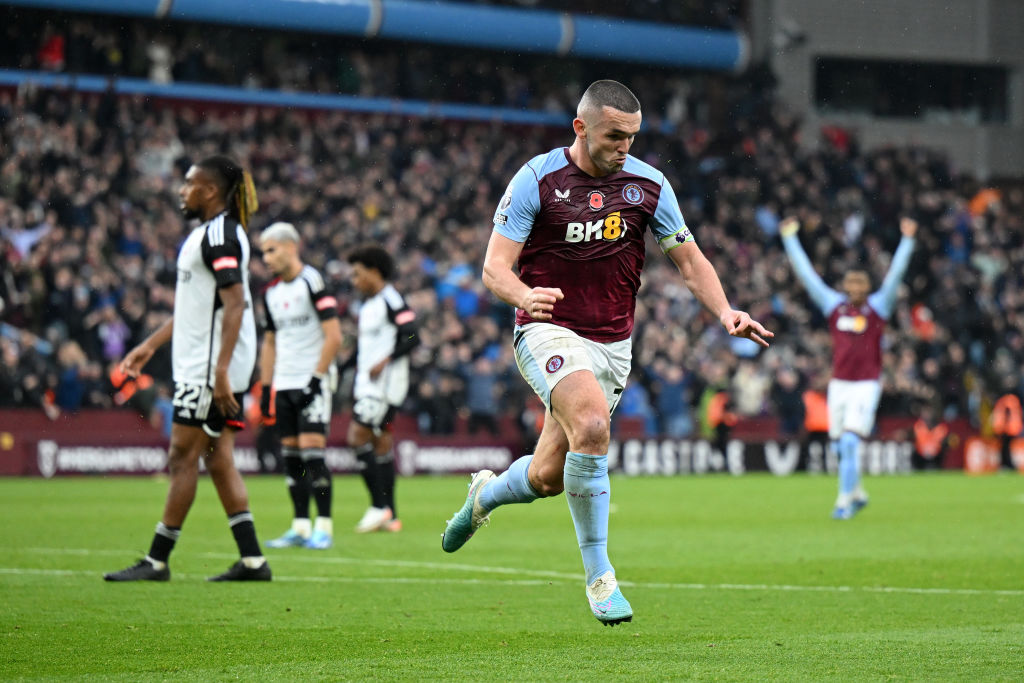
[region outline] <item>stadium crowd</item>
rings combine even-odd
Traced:
[[[350,36],[323,35],[150,20],[10,8],[0,8],[0,68],[29,69],[59,73],[144,78],[156,83],[186,82],[230,85],[248,88],[464,103],[563,112],[573,111],[580,92],[595,79],[617,76],[624,80],[672,125],[701,104],[691,96],[701,74],[690,74],[684,80],[672,71],[597,63],[587,60],[459,48],[457,59],[448,50],[422,46],[355,39]],[[670,17],[687,3],[630,3]],[[715,8],[720,2],[707,1],[708,9],[693,10],[699,16],[729,12]],[[622,72],[609,74],[609,67]]]
[[[132,396],[113,372],[120,356],[171,313],[177,248],[184,235],[176,191],[189,162],[213,153],[230,153],[252,170],[262,203],[252,234],[276,219],[294,222],[304,238],[306,259],[322,272],[338,296],[350,343],[354,329],[346,252],[364,241],[382,242],[397,259],[397,285],[420,316],[422,345],[413,353],[414,386],[406,405],[424,433],[451,433],[467,418],[474,430],[506,417],[535,429],[539,406],[514,367],[510,344],[511,311],[485,292],[478,278],[494,207],[514,171],[531,156],[572,141],[568,113],[565,128],[522,127],[425,119],[217,106],[203,110],[179,104],[26,87],[0,91],[0,325],[0,407],[39,406],[50,414],[127,403],[144,412],[166,411],[169,361],[166,348],[145,369],[155,382]],[[828,330],[792,275],[776,235],[781,216],[800,216],[806,248],[826,282],[836,286],[844,269],[859,263],[879,282],[898,237],[898,216],[913,214],[923,228],[886,341],[882,414],[911,415],[926,405],[944,418],[965,417],[980,425],[998,395],[1024,389],[1018,369],[1024,359],[1024,289],[1017,264],[1024,263],[1024,192],[986,188],[932,151],[910,147],[862,150],[848,130],[826,129],[820,141],[800,141],[798,120],[773,103],[756,73],[730,85],[717,117],[698,105],[708,93],[680,79],[683,101],[644,96],[656,88],[656,76],[636,77],[649,127],[638,137],[632,153],[667,173],[700,245],[721,274],[731,300],[777,333],[771,349],[761,352],[751,343],[730,338],[697,304],[656,248],[651,249],[638,303],[634,339],[634,374],[616,416],[641,420],[648,432],[682,436],[709,429],[707,414],[715,396],[728,393],[731,411],[742,416],[775,415],[799,429],[803,389],[822,389],[829,376]],[[263,264],[253,259],[253,284],[258,290],[269,279]],[[564,81],[555,73],[536,78],[542,89]]]

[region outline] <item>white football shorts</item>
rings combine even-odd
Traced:
[[[881,384],[879,380],[849,380],[831,379],[827,391],[827,401],[829,417],[829,435],[832,440],[838,439],[844,432],[849,431],[866,438],[872,433],[881,393]]]
[[[537,322],[515,328],[513,342],[517,364],[522,375],[549,409],[552,390],[561,379],[576,371],[587,370],[594,375],[606,398],[610,413],[614,412],[628,378],[631,367],[631,339],[607,343],[600,343],[585,338],[566,328],[549,323]]]

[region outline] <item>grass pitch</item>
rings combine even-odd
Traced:
[[[683,680],[1022,680],[1024,671],[1024,479],[1012,474],[972,479],[955,473],[868,479],[871,505],[850,523],[829,520],[835,480],[808,476],[776,478],[765,475],[614,479],[610,552],[636,619],[614,628],[603,627],[591,616],[584,596],[581,564],[567,507],[562,498],[500,509],[487,527],[454,556],[440,551],[442,524],[461,505],[469,478],[413,478],[398,482],[404,532],[359,536],[349,531],[367,504],[359,479],[335,478],[336,546],[330,551],[266,550],[276,577],[272,584],[208,584],[203,578],[226,569],[237,554],[214,490],[205,479],[172,559],[169,584],[107,584],[100,575],[126,566],[145,553],[166,492],[166,480],[126,478],[0,479],[0,677],[5,679],[198,680]],[[253,477],[248,484],[261,541],[287,529],[290,512],[282,477]]]

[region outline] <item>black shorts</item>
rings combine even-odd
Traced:
[[[325,385],[319,395],[305,408],[301,408],[304,392],[300,389],[293,389],[277,391],[275,400],[276,424],[280,437],[292,437],[301,434],[311,433],[328,435],[331,412],[330,395]]]
[[[204,384],[176,382],[173,400],[173,423],[193,427],[200,427],[210,436],[215,438],[220,436],[225,426],[238,430],[243,429],[245,424],[243,410],[244,392],[235,393],[234,396],[239,408],[234,415],[224,416],[212,401],[213,389]]]
[[[364,397],[355,400],[353,407],[353,420],[359,424],[374,430],[387,429],[394,418],[397,411],[396,407],[388,404],[384,401],[376,398]]]

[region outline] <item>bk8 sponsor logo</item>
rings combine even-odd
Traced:
[[[626,228],[625,222],[622,218],[619,210],[595,221],[573,222],[568,224],[565,239],[569,243],[586,242],[597,240],[613,241],[622,237]]]
[[[856,334],[861,334],[865,332],[867,328],[867,318],[862,315],[853,316],[845,315],[837,318],[836,323],[837,330],[843,332],[848,332]]]

